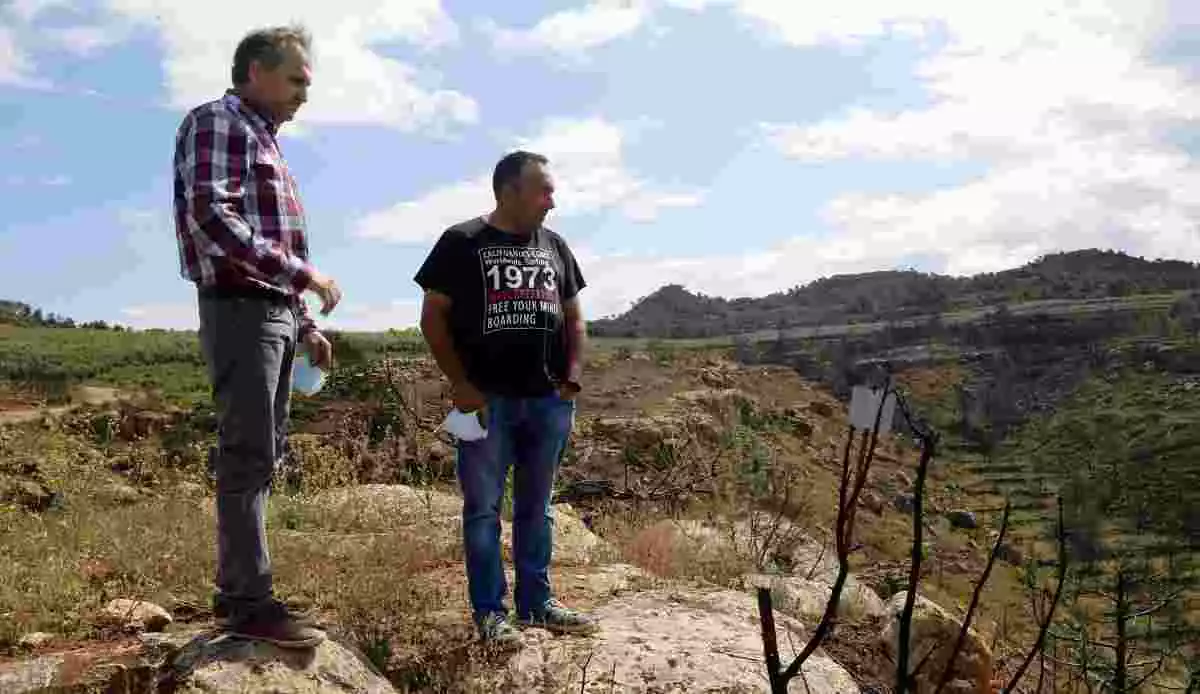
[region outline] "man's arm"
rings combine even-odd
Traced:
[[[484,396],[469,382],[464,368],[456,350],[450,328],[450,317],[451,299],[446,294],[430,289],[424,292],[420,322],[421,331],[440,369],[450,382],[453,392],[454,405],[460,410],[466,412],[473,411],[484,406]]]
[[[581,379],[586,341],[586,323],[577,294],[564,302],[563,306],[567,372],[567,380],[578,383]]]
[[[228,124],[224,138],[216,137],[219,116],[211,112],[201,112],[182,130],[177,142],[177,159],[187,204],[187,213],[194,222],[191,231],[201,253],[226,257],[282,285],[291,285],[298,294],[309,288],[317,271],[308,261],[286,252],[277,241],[255,233],[243,215],[244,200],[250,192],[246,188],[257,144],[257,139],[236,123]]]

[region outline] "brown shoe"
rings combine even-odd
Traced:
[[[284,611],[292,620],[298,624],[319,629],[323,627],[322,621],[315,610],[299,602],[285,602],[273,598],[270,605],[266,609],[276,614]],[[218,603],[212,608],[213,620],[218,628],[227,629],[235,625],[236,619],[224,603]]]
[[[303,649],[312,648],[323,642],[326,638],[325,632],[303,623],[297,619],[278,603],[273,603],[271,606],[245,618],[232,620],[226,629],[227,633],[232,636],[268,642],[283,648],[292,649]]]

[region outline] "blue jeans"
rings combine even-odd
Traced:
[[[574,421],[575,403],[553,395],[529,398],[488,397],[488,436],[480,441],[458,442],[456,471],[464,499],[463,520],[464,549],[470,600],[475,620],[480,621],[493,612],[505,612],[504,599],[507,587],[501,559],[500,534],[500,510],[510,465],[513,469],[513,555],[515,567],[515,605],[519,618],[541,608],[551,595],[548,573],[552,552],[553,517],[550,502],[558,465]]]

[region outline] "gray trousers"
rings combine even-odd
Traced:
[[[297,321],[291,307],[256,298],[199,298],[200,342],[207,365],[217,415],[218,441],[211,463],[215,476],[218,543],[215,605],[235,613],[250,613],[272,598],[272,573],[265,531],[265,510],[274,471],[285,449],[291,386],[291,369],[297,342]]]

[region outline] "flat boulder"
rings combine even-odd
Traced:
[[[591,611],[601,622],[601,631],[590,637],[555,637],[541,630],[525,631],[525,647],[513,657],[491,685],[495,691],[580,692],[602,694],[612,691],[669,693],[768,692],[756,602],[751,596],[737,591],[689,589],[685,592],[659,589],[618,596]],[[809,689],[799,677],[792,681],[791,691],[815,694],[857,694],[860,690],[847,671],[818,649],[802,668]],[[785,615],[777,615],[776,622],[780,644],[805,641],[803,625]]]
[[[225,637],[212,637],[202,634],[188,642],[172,657],[160,676],[159,683],[166,683],[178,694],[207,694],[217,692],[273,692],[277,694],[391,694],[396,691],[390,683],[361,653],[333,639],[328,639],[312,649],[283,649],[268,643]]]
[[[168,633],[143,634],[131,641],[92,643],[76,649],[46,655],[34,659],[0,664],[0,690],[6,694],[84,693],[113,691],[138,694],[168,691],[178,694],[225,694],[263,692],[282,694],[393,694],[396,690],[357,650],[331,638],[311,649],[287,650],[262,642],[239,639],[207,630],[191,629]]]
[[[823,616],[832,592],[832,582],[799,576],[754,574],[744,577],[744,584],[753,593],[759,586],[770,589],[774,609],[796,618],[806,624],[817,624]],[[844,620],[855,621],[882,616],[885,611],[885,604],[873,590],[850,575],[846,581],[839,596],[837,615]]]
[[[300,502],[301,512],[313,527],[345,533],[350,532],[365,536],[374,533],[393,533],[399,531],[415,533],[438,546],[455,548],[461,545],[462,500],[460,496],[437,490],[416,488],[404,485],[369,484],[327,489]],[[570,505],[561,503],[553,506],[555,526],[553,555],[555,560],[574,564],[590,564],[602,557],[614,556],[615,552],[611,545],[594,534]],[[511,548],[512,523],[502,520],[502,551],[508,553]]]

